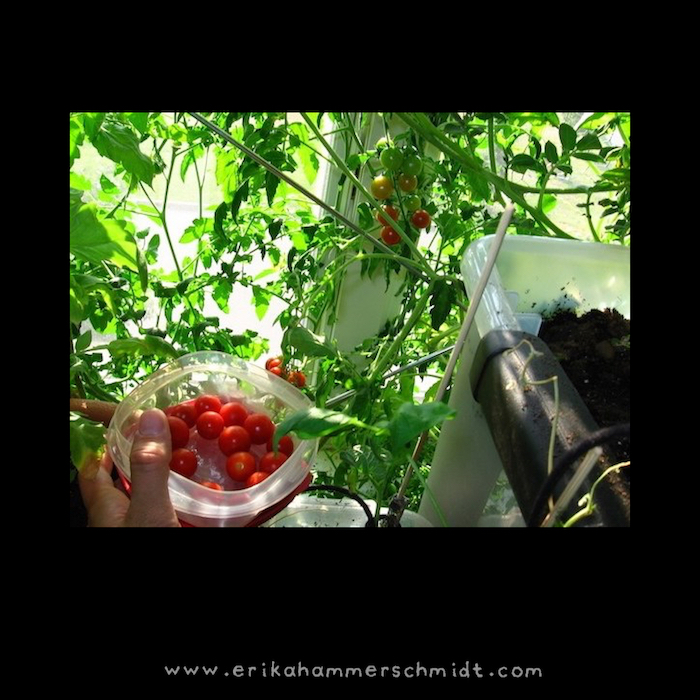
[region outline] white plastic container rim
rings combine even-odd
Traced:
[[[236,379],[253,385],[261,396],[270,395],[281,401],[292,411],[302,410],[311,406],[311,401],[294,386],[263,369],[227,354],[213,351],[206,351],[185,355],[149,376],[147,380],[136,388],[121,402],[114,415],[107,433],[107,443],[117,468],[130,480],[129,457],[132,441],[124,436],[119,428],[142,404],[175,381],[188,375],[199,373],[209,376],[209,381],[218,375]],[[300,440],[293,454],[269,477],[253,487],[232,491],[216,491],[171,471],[168,484],[173,508],[182,514],[219,520],[252,517],[289,495],[305,478],[317,446],[317,440]],[[254,408],[258,402],[241,393],[232,400],[242,400]],[[302,455],[309,461],[303,464]]]
[[[624,316],[630,319],[630,248],[621,245],[564,239],[512,235],[505,238],[476,314],[475,323],[482,338],[491,330],[525,330],[537,333],[542,314],[563,308],[584,312],[594,309],[614,308]],[[461,270],[467,294],[471,298],[485,264],[494,234],[478,239],[469,245],[462,259]]]

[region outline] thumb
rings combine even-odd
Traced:
[[[156,408],[144,411],[139,420],[138,428],[135,434],[130,456],[131,470],[131,503],[124,525],[146,527],[178,526],[178,521],[171,503],[168,490],[169,468],[171,457],[171,439],[168,421],[164,413]]]

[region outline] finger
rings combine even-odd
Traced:
[[[88,524],[92,527],[114,527],[122,525],[129,506],[129,498],[122,492],[118,491],[115,487],[111,477],[113,463],[108,451],[105,451],[97,471],[92,477],[88,478],[83,473],[79,473],[78,478],[81,496],[88,515]]]
[[[169,466],[171,455],[170,432],[167,418],[163,412],[157,409],[151,409],[144,412],[139,419],[138,428],[135,434],[130,457],[131,469],[131,504],[125,525],[133,526],[177,526],[178,522],[171,503],[168,490]]]

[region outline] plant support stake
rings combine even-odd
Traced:
[[[363,230],[339,212],[302,186],[276,167],[249,148],[235,140],[225,131],[197,113],[193,112],[188,112],[191,116],[277,177],[293,187],[325,210],[344,225],[371,242],[374,246],[384,253],[396,258],[396,252],[373,236]],[[429,282],[430,278],[415,265],[397,258],[397,262],[407,268],[412,274],[416,275]]]
[[[496,233],[490,247],[486,262],[470,303],[468,312],[450,356],[446,369],[435,396],[435,401],[442,401],[450,381],[459,356],[465,341],[473,323],[478,307],[494,266],[514,210],[514,204],[508,203],[500,219]],[[399,490],[392,500],[389,506],[389,512],[384,523],[385,527],[398,526],[406,504],[405,493],[413,472],[412,463],[417,461],[427,438],[429,431],[425,430],[421,435],[412,454],[412,462],[408,466]]]

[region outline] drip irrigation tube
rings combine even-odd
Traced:
[[[368,519],[365,527],[376,527],[375,521],[370,509],[363,499],[357,494],[345,488],[332,485],[316,484],[312,484],[305,489],[305,491],[328,491],[338,493],[348,497],[359,503],[366,515]]]
[[[541,488],[534,502],[531,514],[527,523],[528,527],[538,527],[546,515],[547,502],[559,482],[576,460],[593,448],[599,446],[619,437],[629,436],[630,430],[630,423],[625,423],[597,430],[565,452],[557,461]]]

